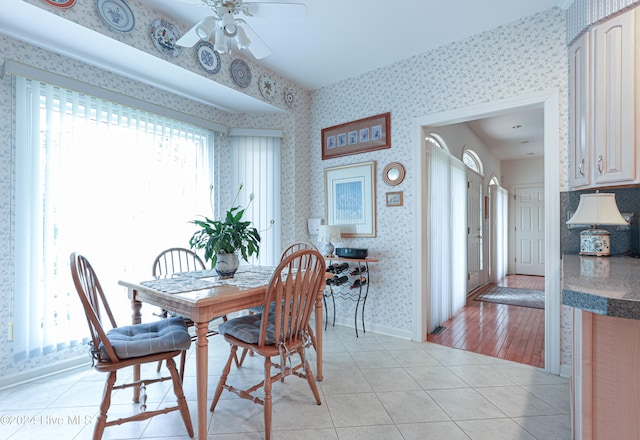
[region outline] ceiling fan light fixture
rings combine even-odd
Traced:
[[[215,27],[215,21],[214,17],[208,16],[199,22],[195,29],[197,34],[199,38],[204,40],[208,40],[210,36],[213,32]]]
[[[222,16],[221,20],[221,26],[224,31],[224,33],[227,37],[232,38],[236,36],[238,27],[237,26],[234,18],[231,12],[227,12]]]
[[[243,28],[239,26],[237,26],[237,34],[235,38],[237,45],[239,49],[245,49],[249,47],[251,43],[251,42]]]
[[[220,53],[225,53],[229,51],[226,37],[223,28],[217,28],[215,32],[214,50]]]

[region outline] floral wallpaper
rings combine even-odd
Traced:
[[[377,237],[344,239],[343,246],[368,248],[370,256],[381,259],[379,263],[370,265],[372,281],[365,312],[367,328],[409,338],[412,328],[413,272],[424,270],[413,263],[415,240],[413,180],[417,169],[414,159],[414,119],[426,115],[554,88],[560,89],[561,144],[561,187],[567,187],[567,57],[564,10],[552,9],[547,11],[374,71],[315,91],[312,96],[312,123],[313,170],[311,188],[323,188],[324,168],[375,160],[377,165]],[[392,148],[322,161],[320,153],[320,132],[323,128],[385,112],[391,112]],[[405,165],[407,178],[397,187],[388,187],[382,179],[381,171],[388,163],[397,161]],[[337,321],[352,326],[355,304],[337,300]],[[312,194],[312,217],[325,217],[323,192],[315,190]],[[384,193],[389,191],[404,191],[404,206],[387,208]],[[570,333],[563,323],[563,364],[570,364]]]
[[[370,266],[373,283],[366,305],[367,329],[405,337],[410,337],[413,294],[412,273],[421,269],[411,261],[415,244],[413,181],[416,167],[412,162],[414,145],[414,119],[426,115],[555,88],[560,90],[561,165],[560,186],[562,192],[568,187],[567,144],[567,13],[559,8],[547,11],[315,91],[309,92],[270,72],[282,87],[294,87],[298,100],[298,106],[292,111],[281,101],[273,103],[289,112],[285,114],[233,115],[97,68],[6,37],[0,37],[0,61],[10,59],[138,97],[231,127],[276,128],[283,130],[283,244],[296,240],[312,240],[307,231],[307,217],[324,218],[324,168],[374,160],[377,166],[376,178],[377,234],[375,238],[344,239],[341,245],[368,248],[371,256],[380,258],[380,262]],[[0,323],[12,321],[13,273],[13,175],[12,92],[11,77],[0,79],[0,245]],[[392,148],[327,160],[321,160],[320,133],[322,128],[385,112],[391,112]],[[128,1],[136,17],[136,29],[128,33],[112,32],[97,14],[94,1],[78,1],[72,9],[64,10],[52,7],[40,0],[23,0],[154,55],[163,58],[150,41],[146,31],[159,14],[143,8],[136,0]],[[37,363],[12,364],[12,349],[5,326],[0,326],[0,378],[42,365]],[[385,164],[396,161],[405,165],[407,177],[399,186],[388,188],[380,176]],[[562,318],[562,366],[570,365],[571,336],[569,315],[565,309]],[[237,90],[227,67],[233,58],[222,54],[223,69],[210,79]],[[337,305],[338,321],[353,326],[354,304],[340,301]],[[177,57],[166,60],[204,75],[194,57],[186,52]],[[399,207],[386,207],[385,193],[389,191],[404,191],[404,205]],[[241,91],[258,99],[263,99],[256,86]],[[255,78],[266,70],[248,60]],[[221,143],[226,146],[226,136],[220,136]],[[221,155],[223,162],[226,154],[223,148]],[[58,359],[46,359],[42,364]]]
[[[267,72],[277,83],[281,90],[291,87],[297,99],[295,109],[288,108],[284,100],[273,99],[270,103],[285,110],[285,113],[241,115],[229,113],[122,76],[5,36],[0,36],[0,64],[5,60],[11,60],[42,69],[141,99],[230,127],[272,128],[283,130],[285,134],[282,143],[283,165],[283,188],[297,188],[297,191],[287,191],[282,194],[283,207],[282,244],[307,239],[306,222],[309,203],[308,177],[310,173],[309,145],[310,131],[309,92],[248,60],[254,79],[250,87],[241,90],[232,79],[229,66],[235,55],[223,54],[220,73],[207,77],[258,99],[263,99],[257,86],[257,77]],[[0,388],[4,378],[64,360],[70,353],[56,353],[43,358],[13,364],[12,343],[8,339],[8,323],[14,321],[13,310],[14,278],[13,255],[16,244],[13,239],[14,175],[13,109],[12,104],[13,89],[11,75],[0,79],[0,170],[0,256],[3,263],[0,267],[0,322],[4,323],[0,328]],[[135,15],[136,27],[129,33],[112,32],[97,14],[94,1],[79,1],[70,9],[55,8],[40,0],[24,0],[27,2],[102,33],[159,57],[164,57],[153,45],[147,33],[149,26],[159,15],[152,11],[146,10],[136,1],[128,2]],[[206,76],[191,51],[185,51],[177,57],[167,60]],[[220,159],[226,158],[227,135],[216,137],[221,148]],[[234,188],[223,187],[227,194],[233,194]],[[83,346],[79,351],[84,355],[86,350]]]

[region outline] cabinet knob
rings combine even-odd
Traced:
[[[585,163],[584,157],[580,162],[578,169],[581,176],[584,176],[584,161]]]

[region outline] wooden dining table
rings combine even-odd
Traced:
[[[221,280],[214,271],[206,271],[187,272],[145,281],[119,281],[119,285],[127,288],[133,311],[132,318],[133,325],[141,322],[141,311],[142,303],[150,304],[191,319],[195,324],[197,338],[196,343],[196,375],[197,397],[197,439],[206,439],[207,435],[208,381],[208,340],[206,336],[211,319],[264,304],[266,288],[274,268],[268,267],[247,266],[240,268],[233,279]],[[315,328],[316,372],[317,380],[322,380],[322,308],[323,291],[318,294],[315,309]],[[139,366],[134,372],[134,379],[139,380]],[[138,389],[134,389],[134,401],[138,399]]]

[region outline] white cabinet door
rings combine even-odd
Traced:
[[[544,187],[521,188],[516,188],[514,197],[516,217],[515,240],[516,251],[515,272],[517,274],[545,276],[544,275]]]
[[[590,49],[589,45],[591,33],[587,32],[569,47],[569,68],[570,80],[569,97],[570,141],[569,152],[570,184],[573,189],[590,185],[590,147],[591,131],[589,102],[591,96],[590,83],[591,72],[589,59]]]
[[[594,41],[594,105],[592,109],[594,127],[593,148],[593,182],[598,185],[633,181],[636,177],[635,114],[635,46],[636,10],[632,10],[604,22],[593,29],[592,34]]]
[[[483,270],[483,240],[482,219],[483,215],[482,208],[483,195],[482,192],[483,184],[482,177],[473,171],[468,169],[467,172],[467,234],[467,294],[481,285],[484,281]]]

